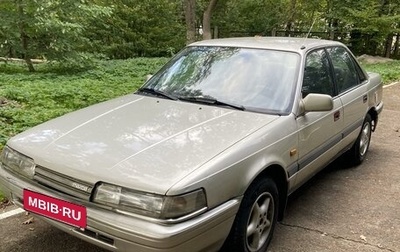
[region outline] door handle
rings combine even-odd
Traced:
[[[334,122],[338,121],[340,118],[340,111],[336,111],[335,113],[334,111]]]
[[[365,95],[363,97],[363,103],[366,103],[368,101],[368,97],[369,96]]]

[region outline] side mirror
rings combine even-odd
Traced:
[[[333,108],[333,99],[330,95],[310,93],[301,101],[301,114],[303,114],[307,112],[328,111],[332,110]]]

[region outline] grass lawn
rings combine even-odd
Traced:
[[[371,72],[375,72],[380,73],[382,77],[385,84],[389,84],[398,81],[400,81],[400,60],[389,61],[391,62],[381,63],[375,63],[371,64],[365,63],[361,63],[361,64],[365,69],[366,71]]]
[[[6,199],[4,195],[3,195],[1,191],[0,192],[0,208],[2,204],[2,203],[6,201]]]
[[[12,136],[31,127],[50,119],[87,106],[125,94],[133,92],[144,83],[145,76],[158,70],[168,59],[164,58],[135,58],[137,59],[123,60],[100,61],[97,66],[90,70],[78,72],[68,71],[44,64],[36,66],[38,72],[28,73],[24,65],[9,63],[0,63],[0,151],[8,139]],[[400,80],[400,60],[384,63],[362,64],[366,70],[381,73],[385,84]],[[0,191],[0,202],[5,199]]]

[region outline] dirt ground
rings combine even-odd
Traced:
[[[393,61],[393,59],[377,56],[372,56],[364,54],[358,57],[357,58],[358,61],[371,64],[379,63],[383,63]]]

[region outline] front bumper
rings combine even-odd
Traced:
[[[117,251],[154,252],[191,251],[217,251],[222,245],[229,232],[240,204],[240,199],[233,199],[190,220],[180,223],[166,225],[132,217],[99,208],[94,204],[77,199],[42,186],[31,181],[12,174],[0,166],[0,190],[12,201],[19,207],[23,207],[23,189],[27,189],[50,196],[68,201],[74,203],[86,206],[87,210],[87,228],[84,230],[61,223],[48,218],[39,216],[54,226],[70,234],[108,250]]]

